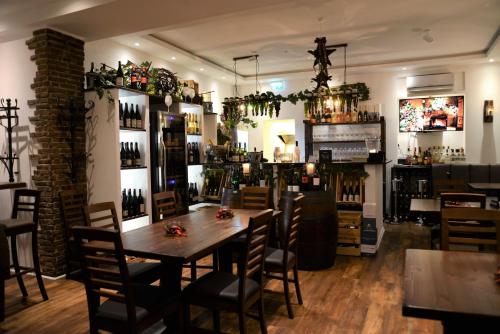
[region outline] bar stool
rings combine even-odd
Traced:
[[[394,215],[392,219],[391,219],[389,223],[392,224],[400,224],[403,222],[399,220],[398,215],[398,205],[399,189],[399,185],[402,181],[403,180],[396,177],[392,179],[392,187],[394,194]]]
[[[14,202],[11,218],[9,219],[0,220],[0,224],[3,228],[6,236],[10,238],[13,265],[9,267],[14,269],[14,274],[6,273],[5,280],[16,277],[23,296],[27,298],[28,294],[21,275],[31,272],[35,272],[36,277],[43,300],[48,300],[41,273],[39,261],[37,236],[38,232],[38,222],[40,199],[40,191],[28,189],[15,189]],[[17,236],[26,233],[32,233],[32,246],[33,268],[20,266],[17,251]],[[32,212],[32,219],[18,217],[19,212]],[[21,197],[31,199],[29,200],[22,200]]]

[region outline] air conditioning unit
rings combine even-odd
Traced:
[[[438,91],[443,91],[452,90],[454,85],[454,73],[440,73],[438,74],[434,74],[411,76],[406,78],[406,84],[408,92],[415,92]]]

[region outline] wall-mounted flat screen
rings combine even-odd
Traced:
[[[446,96],[442,97],[414,98],[399,99],[399,128],[400,132],[415,132],[438,131],[462,131],[464,124],[464,96]]]

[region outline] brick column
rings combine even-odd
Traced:
[[[84,103],[83,85],[84,71],[84,42],[80,40],[49,29],[33,31],[33,37],[26,42],[29,49],[34,50],[32,60],[36,62],[37,70],[32,87],[35,91],[36,100],[29,102],[37,108],[30,120],[34,128],[32,135],[34,151],[32,155],[33,173],[32,178],[34,187],[42,191],[40,212],[39,251],[43,275],[56,276],[63,274],[65,270],[65,233],[60,210],[59,191],[70,189],[86,190],[85,160],[81,158],[85,151],[85,126],[83,109]],[[76,107],[72,113],[75,126],[74,135],[71,139],[70,124],[70,100]],[[74,143],[73,157],[77,155],[80,159],[72,159],[70,141]]]

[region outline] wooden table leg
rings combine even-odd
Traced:
[[[173,295],[177,294],[180,295],[182,291],[181,283],[182,273],[182,263],[174,263],[170,262],[162,261],[164,267],[164,271],[160,280],[160,285],[165,291],[167,295]],[[164,323],[167,327],[166,333],[179,333],[181,330],[181,325],[180,320],[182,316],[180,308],[178,311],[171,315],[164,318]]]

